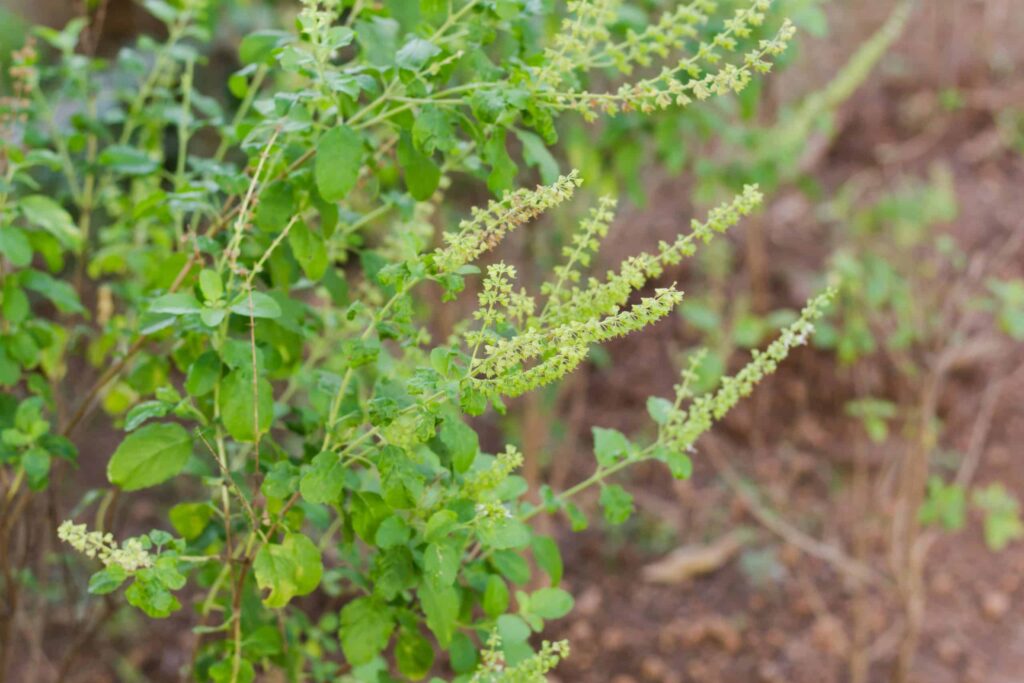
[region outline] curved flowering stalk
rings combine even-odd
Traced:
[[[695,253],[699,242],[705,244],[717,234],[722,234],[756,209],[764,199],[756,185],[749,185],[729,203],[713,208],[704,222],[693,219],[689,233],[679,236],[672,244],[663,242],[655,253],[642,253],[625,260],[617,273],[610,270],[604,282],[591,278],[585,287],[575,287],[561,296],[558,301],[550,301],[538,324],[557,324],[588,319],[616,312],[627,300],[630,295],[651,279],[659,276],[667,266],[676,264]]]
[[[593,59],[589,66],[595,67],[612,66],[622,73],[630,75],[635,67],[648,67],[652,62],[654,56],[666,59],[671,51],[684,49],[686,39],[695,39],[699,36],[698,28],[707,24],[709,17],[717,8],[717,4],[712,0],[697,0],[691,3],[682,5],[662,14],[656,23],[648,25],[639,33],[630,29],[625,40],[606,46],[602,54]]]
[[[582,269],[588,267],[594,254],[598,251],[602,240],[606,237],[610,223],[614,217],[614,210],[618,201],[612,197],[600,197],[599,205],[591,210],[587,218],[581,221],[579,228],[572,236],[572,245],[564,247],[562,253],[566,258],[566,262],[554,268],[555,281],[542,284],[540,290],[549,299],[539,317],[543,318],[552,303],[564,303],[572,297],[571,293],[563,289],[566,282],[575,283],[579,282]]]
[[[608,40],[610,36],[608,25],[615,20],[621,0],[575,0],[567,4],[568,13],[576,15],[572,18],[562,19],[562,30],[557,33],[553,41],[553,45],[544,50],[542,65],[529,70],[536,86],[557,88],[570,79],[571,75],[582,66],[591,66],[593,57],[592,53],[595,46]]]
[[[736,374],[723,380],[719,388],[713,393],[696,397],[687,407],[682,404],[691,398],[690,384],[694,376],[694,364],[683,371],[681,381],[677,386],[675,403],[652,396],[648,403],[648,410],[659,427],[656,439],[644,448],[637,447],[613,430],[594,430],[617,434],[619,439],[613,449],[595,437],[595,451],[599,465],[591,476],[558,494],[548,493],[543,507],[525,509],[519,516],[520,521],[525,521],[542,512],[566,511],[574,520],[574,525],[585,525],[585,518],[579,519],[581,512],[572,505],[571,498],[594,485],[599,485],[611,495],[601,495],[607,518],[610,507],[625,508],[627,517],[632,506],[632,497],[620,487],[606,485],[606,479],[632,464],[651,459],[666,462],[675,477],[688,477],[692,467],[689,456],[697,439],[706,432],[744,397],[748,396],[756,385],[775,370],[794,348],[806,344],[817,320],[835,297],[835,289],[830,289],[807,302],[799,319],[789,326],[763,351],[753,351],[752,359]]]
[[[460,222],[458,231],[443,236],[446,246],[435,251],[433,255],[435,267],[441,273],[450,273],[471,262],[487,251],[495,247],[500,240],[511,231],[535,218],[547,210],[569,199],[582,180],[576,170],[567,175],[561,176],[551,185],[539,185],[534,189],[520,189],[505,193],[500,200],[492,200],[485,209],[474,208],[470,219]]]
[[[501,339],[485,347],[485,358],[475,360],[470,369],[475,385],[487,394],[515,396],[560,378],[575,368],[585,357],[590,346],[639,330],[668,315],[682,300],[682,293],[672,288],[658,289],[654,297],[646,297],[630,309],[610,316],[582,321],[574,321],[548,329],[530,329],[510,339]],[[524,371],[524,365],[536,358],[542,358],[541,362]]]
[[[694,253],[698,242],[706,242],[750,214],[762,199],[756,186],[749,186],[731,202],[711,210],[705,222],[693,221],[691,231],[670,244],[662,243],[655,254],[643,253],[625,261],[619,272],[610,272],[605,283],[592,279],[586,287],[563,288],[566,281],[577,282],[580,278],[579,266],[588,265],[592,254],[598,249],[613,216],[614,200],[604,199],[581,224],[571,247],[565,248],[566,263],[555,270],[556,280],[541,287],[549,297],[541,314],[533,317],[534,301],[525,291],[513,292],[514,268],[501,262],[490,267],[479,298],[480,305],[474,316],[482,327],[465,335],[472,350],[466,377],[469,387],[492,399],[517,396],[562,378],[586,359],[589,347],[640,329],[668,315],[682,301],[682,293],[672,288],[658,289],[654,297],[646,297],[627,310],[620,310],[631,294],[662,273],[664,268]],[[477,251],[482,241],[479,236],[488,233],[487,225],[502,222],[492,219],[467,222],[455,243],[472,245],[464,254]],[[518,324],[518,333],[510,336],[498,332],[512,321]],[[462,259],[446,255],[436,260],[446,264],[462,263]],[[489,207],[486,217],[498,214]]]
[[[753,73],[767,73],[772,68],[769,59],[782,53],[795,33],[795,27],[787,19],[772,39],[760,41],[758,48],[745,55],[739,63],[717,67],[726,54],[737,51],[738,39],[748,37],[753,29],[763,24],[772,0],[754,0],[748,8],[737,10],[731,19],[726,20],[724,29],[707,42],[700,42],[691,56],[681,59],[673,66],[663,66],[657,75],[621,85],[615,92],[597,93],[581,89],[559,89],[543,77],[543,68],[530,73],[530,81],[536,96],[553,108],[575,110],[591,121],[599,113],[611,114],[634,110],[645,112],[690,104],[694,99],[701,101],[713,96],[742,91],[749,83]],[[585,55],[568,67],[577,71],[602,66],[612,66],[625,73],[630,73],[635,66],[646,66],[652,63],[652,54],[666,57],[671,50],[682,48],[686,38],[697,36],[696,26],[706,23],[709,13],[717,9],[714,2],[704,1],[673,10],[641,34],[630,34],[624,42],[604,47],[603,51],[593,53],[593,40],[574,39],[571,30],[564,39],[572,44],[567,53]],[[588,3],[582,3],[583,7],[577,6],[577,11],[595,12],[595,18],[605,16]],[[586,33],[587,39],[606,35],[595,28]]]
[[[685,398],[688,382],[684,381],[677,389],[676,408],[670,412],[660,427],[658,442],[670,452],[686,452],[691,448],[699,436],[708,431],[714,422],[720,419],[743,398],[749,395],[759,382],[777,369],[779,363],[784,360],[792,349],[806,344],[814,330],[814,321],[818,319],[835,296],[835,289],[829,289],[824,293],[810,300],[802,311],[799,319],[783,330],[782,334],[763,351],[754,350],[750,361],[735,375],[723,379],[720,386],[713,394],[696,397],[688,408],[680,408],[681,398]]]

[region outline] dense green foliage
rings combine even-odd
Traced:
[[[291,680],[415,680],[447,669],[461,681],[535,681],[569,652],[566,643],[531,645],[531,636],[572,609],[557,546],[526,523],[538,513],[567,514],[577,529],[588,523],[572,496],[596,485],[606,522],[617,525],[632,514],[632,497],[608,478],[633,463],[658,459],[677,477],[688,477],[693,443],[810,335],[827,297],[816,298],[766,350],[708,394],[694,395],[692,366],[680,379],[675,396],[647,402],[657,436],[637,444],[616,430],[594,428],[595,473],[566,491],[541,490],[541,506],[528,503],[517,447],[486,453],[466,417],[505,409],[505,400],[562,378],[584,361],[593,346],[652,324],[677,308],[683,293],[656,280],[672,266],[756,209],[761,193],[750,185],[674,240],[632,257],[602,278],[587,271],[614,215],[615,200],[604,198],[579,222],[557,268],[535,296],[515,287],[516,269],[501,262],[477,265],[507,234],[568,202],[585,178],[558,165],[556,119],[568,113],[587,119],[676,109],[742,90],[783,51],[794,30],[790,23],[764,28],[769,0],[754,0],[724,18],[713,0],[683,4],[640,31],[623,25],[616,1],[570,2],[563,18],[550,3],[495,0],[396,2],[303,2],[292,31],[263,30],[242,39],[231,109],[198,88],[212,16],[203,2],[149,0],[145,7],[168,27],[166,42],[144,39],[108,63],[77,51],[84,21],[57,31],[39,29],[46,53],[30,44],[15,56],[14,97],[4,103],[0,157],[0,242],[3,320],[0,335],[0,457],[6,489],[0,547],[28,499],[78,460],[77,432],[99,404],[123,433],[105,464],[111,489],[85,500],[75,516],[96,503],[95,523],[62,522],[55,533],[90,562],[92,595],[117,593],[151,618],[166,617],[188,605],[199,641],[192,676],[203,681],[251,681],[259,670],[281,669]],[[158,486],[175,498],[164,529],[120,540],[104,529],[113,496]],[[430,324],[433,303],[458,297],[469,285],[476,290],[476,312],[439,334]],[[453,190],[485,187],[495,199],[465,212]],[[8,557],[3,557],[5,591],[20,590]],[[603,91],[588,84],[622,76],[625,83]],[[535,172],[543,184],[519,190]]]

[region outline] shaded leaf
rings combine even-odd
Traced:
[[[127,436],[116,449],[107,466],[107,475],[110,482],[127,491],[132,491],[153,486],[164,482],[180,473],[192,452],[192,438],[183,426],[172,423],[147,425]]]

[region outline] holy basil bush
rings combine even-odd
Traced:
[[[91,567],[90,593],[117,594],[152,618],[186,610],[198,637],[192,676],[199,680],[249,682],[262,671],[279,670],[288,680],[414,680],[446,673],[459,681],[538,681],[568,653],[567,645],[530,640],[573,608],[557,546],[527,524],[536,514],[566,514],[576,529],[588,523],[572,496],[595,485],[608,524],[622,523],[633,510],[632,496],[608,478],[633,463],[659,459],[678,477],[690,476],[690,446],[809,334],[826,298],[814,299],[794,324],[713,393],[694,396],[688,369],[671,398],[651,398],[654,440],[637,444],[613,429],[594,429],[596,471],[566,491],[541,490],[541,506],[529,504],[514,445],[486,454],[466,417],[504,409],[503,401],[559,379],[581,364],[593,345],[642,328],[673,312],[683,297],[674,287],[653,289],[652,280],[757,208],[762,196],[752,185],[670,242],[630,258],[601,279],[585,272],[613,218],[615,200],[606,197],[578,224],[560,265],[535,295],[515,286],[516,269],[486,256],[508,233],[567,201],[584,179],[552,155],[561,115],[599,117],[674,109],[741,90],[785,48],[793,26],[764,27],[770,0],[751,0],[730,14],[709,0],[679,6],[639,31],[622,22],[628,8],[614,0],[555,3],[519,0],[303,1],[291,30],[263,30],[244,37],[228,94],[199,90],[215,16],[202,0],[148,1],[145,8],[167,26],[164,43],[145,38],[108,61],[88,56],[79,46],[85,22],[43,30],[14,56],[14,96],[3,102],[0,142],[0,277],[3,317],[0,332],[0,456],[7,493],[1,504],[4,536],[51,478],[74,472],[77,455],[105,464],[111,489],[85,499],[73,517],[99,501],[94,526],[67,520],[57,532]],[[114,495],[160,486],[162,500],[180,495],[161,530],[122,540],[102,528]],[[444,339],[430,333],[432,289],[451,301],[470,281],[480,305]],[[75,438],[100,408],[120,434],[115,450]],[[488,191],[494,199],[469,212],[451,189]],[[617,79],[624,84],[605,90],[587,88]],[[536,173],[543,184],[515,189]]]

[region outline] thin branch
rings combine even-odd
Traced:
[[[876,570],[851,557],[838,547],[819,541],[793,526],[751,494],[739,475],[723,458],[717,444],[711,440],[706,440],[703,445],[711,463],[723,480],[740,499],[755,518],[765,527],[805,553],[832,565],[841,573],[859,581],[886,582],[886,578]]]

